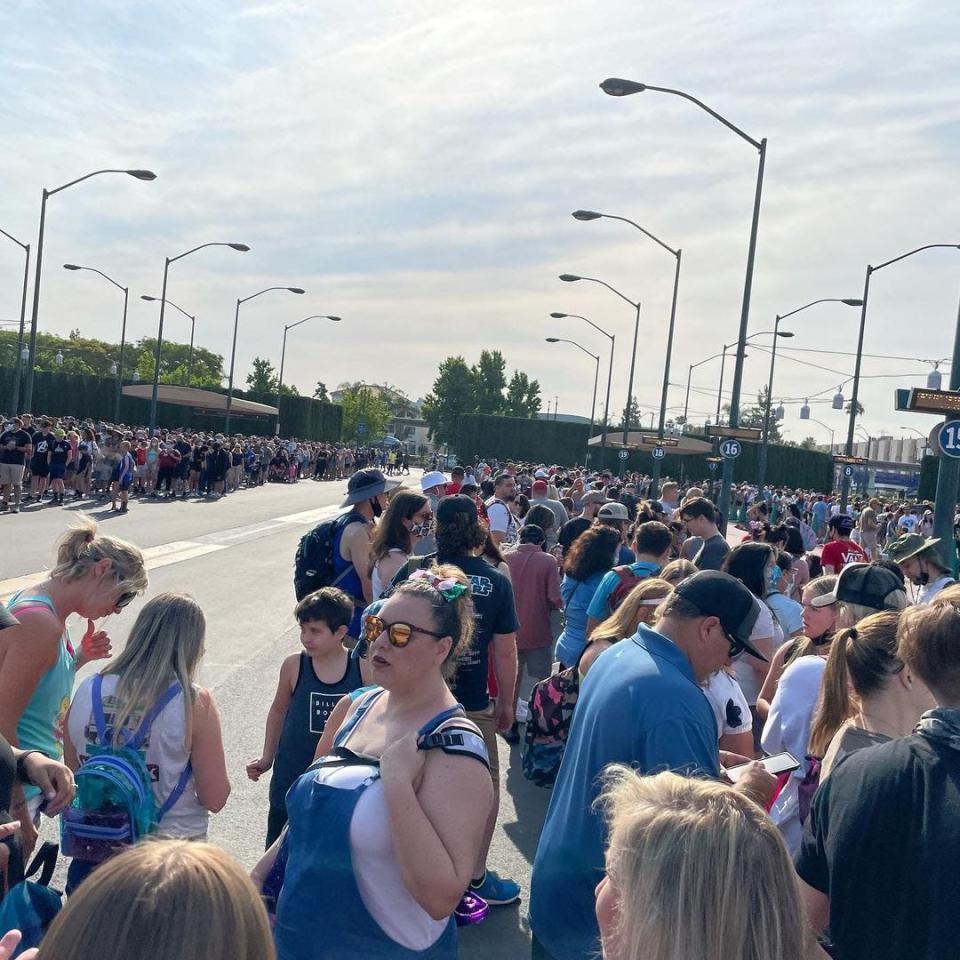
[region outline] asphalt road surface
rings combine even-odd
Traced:
[[[302,481],[294,485],[271,485],[230,495],[218,501],[132,501],[128,515],[112,514],[104,505],[84,508],[110,533],[136,543],[147,556],[150,583],[146,597],[165,591],[187,591],[199,601],[207,618],[207,651],[199,682],[212,690],[222,716],[227,760],[233,791],[224,811],[211,818],[210,839],[232,853],[249,869],[263,850],[268,802],[268,776],[255,785],[246,779],[245,764],[260,754],[265,720],[283,657],[299,649],[298,630],[293,615],[292,563],[298,540],[312,525],[336,513],[347,483]],[[499,821],[488,865],[523,885],[521,904],[493,909],[485,923],[460,930],[460,949],[463,960],[521,960],[530,956],[526,911],[530,870],[549,794],[523,779],[518,752],[501,741],[501,800]],[[53,563],[53,544],[79,509],[68,503],[65,507],[28,506],[18,515],[0,514],[0,599],[33,582]],[[121,649],[143,599],[137,599],[120,615],[104,622],[116,649]],[[404,481],[415,487],[419,473]],[[81,623],[70,624],[75,634]]]

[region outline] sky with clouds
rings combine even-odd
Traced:
[[[9,0],[0,7],[3,95],[0,99],[0,228],[35,244],[40,192],[102,167],[147,167],[159,175],[153,184],[104,175],[49,200],[40,317],[42,329],[119,339],[118,292],[94,275],[61,270],[68,260],[96,267],[140,293],[159,295],[163,259],[206,241],[245,241],[252,252],[207,249],[172,266],[167,296],[196,315],[198,343],[228,356],[236,300],[273,284],[303,285],[307,296],[269,293],[241,308],[238,372],[258,354],[279,361],[283,325],[317,312],[342,315],[341,325],[315,319],[290,334],[285,379],[308,393],[316,381],[389,380],[417,398],[428,392],[440,358],[459,352],[472,362],[483,348],[501,348],[509,366],[527,371],[564,413],[589,414],[594,362],[571,346],[544,343],[546,335],[573,339],[606,358],[606,340],[579,320],[550,320],[551,310],[584,315],[617,336],[612,407],[619,412],[625,399],[634,318],[630,307],[596,283],[562,284],[564,271],[602,279],[642,305],[635,394],[647,410],[658,406],[675,261],[630,226],[616,221],[576,222],[569,212],[582,207],[630,218],[683,252],[670,406],[681,409],[689,367],[737,337],[757,159],[757,151],[684,99],[651,92],[616,100],[598,90],[602,78],[621,76],[690,92],[769,145],[749,330],[770,330],[775,316],[819,298],[862,296],[864,269],[926,243],[960,243],[960,193],[956,185],[960,139],[960,6],[944,2],[652,2],[552,0],[335,4],[316,0],[86,1],[80,4]],[[950,357],[960,295],[960,250],[931,250],[874,275],[867,321],[863,426],[872,433],[931,427],[933,418],[893,413],[893,387],[923,384],[929,367],[922,360]],[[796,334],[779,357],[774,395],[787,399],[786,436],[827,438],[825,429],[798,420],[799,401],[820,395],[811,414],[841,434],[845,423],[828,399],[853,370],[853,357],[805,351],[855,351],[859,310],[828,302],[782,324]],[[0,321],[18,315],[22,261],[16,246],[0,245]],[[690,419],[701,421],[715,410],[719,360],[694,369]],[[769,337],[760,336],[745,363],[744,388],[754,394],[767,379]],[[129,335],[155,334],[157,306],[132,300]],[[188,321],[173,314],[167,334],[186,342]]]

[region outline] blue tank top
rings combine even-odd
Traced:
[[[64,626],[56,661],[41,677],[17,725],[17,735],[20,749],[41,751],[49,757],[57,759],[63,756],[64,722],[69,705],[76,672],[75,655],[68,632]],[[6,604],[8,611],[14,614],[38,607],[45,607],[59,618],[50,598],[40,594],[30,596],[18,592]],[[27,800],[39,794],[39,788],[25,784],[24,790]]]
[[[366,519],[358,513],[352,511],[338,518],[333,540],[333,564],[335,579],[334,584],[353,598],[355,605],[354,613],[348,633],[351,637],[359,638],[363,610],[366,604],[360,577],[351,561],[344,559],[340,548],[344,532],[349,525],[358,522],[366,524]]]

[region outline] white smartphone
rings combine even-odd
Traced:
[[[784,752],[760,759],[759,763],[770,773],[775,776],[799,769],[801,764],[790,752]],[[749,764],[740,764],[732,767],[725,768],[725,774],[735,784]]]

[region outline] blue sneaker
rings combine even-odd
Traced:
[[[482,882],[478,884],[471,882],[469,889],[492,906],[498,906],[510,904],[520,899],[520,886],[512,880],[500,878],[494,871],[487,869]]]

